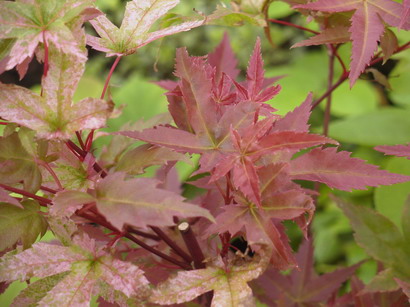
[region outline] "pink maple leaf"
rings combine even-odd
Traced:
[[[97,50],[107,53],[107,56],[122,56],[132,54],[139,48],[153,41],[162,37],[189,30],[202,25],[205,20],[194,20],[188,21],[149,33],[149,31],[153,24],[169,10],[178,4],[180,0],[134,0],[127,2],[124,17],[120,28],[114,25],[105,15],[99,16],[90,22],[100,37],[87,35],[87,44]]]
[[[391,26],[398,27],[401,23],[401,17],[403,9],[400,4],[391,0],[318,0],[318,1],[302,5],[296,5],[295,8],[299,8],[334,13],[338,12],[355,11],[351,19],[351,25],[349,29],[353,43],[350,70],[350,85],[351,88],[369,63],[374,53],[377,49],[380,38],[384,31],[384,21]],[[402,24],[404,29],[410,29],[410,23],[408,22]]]
[[[384,146],[379,146],[375,147],[375,149],[388,155],[394,155],[400,157],[405,157],[408,159],[410,159],[410,144],[406,144],[408,145],[404,145]]]

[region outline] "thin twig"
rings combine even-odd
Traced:
[[[160,228],[152,226],[149,227],[165,242],[165,243],[188,263],[192,263],[193,259],[179,246],[163,232]]]
[[[186,270],[190,270],[191,266],[177,260],[155,249],[149,245],[142,241],[136,238],[132,234],[125,232],[122,236],[129,239],[143,248],[163,259],[177,265],[182,268]],[[121,233],[119,230],[106,221],[102,219],[103,217],[94,216],[86,212],[83,212],[77,215],[87,219],[92,222],[100,225],[114,232]]]
[[[51,200],[34,194],[21,189],[15,188],[4,184],[0,184],[0,187],[10,192],[16,193],[22,195],[36,200],[43,204],[51,204],[52,202]]]

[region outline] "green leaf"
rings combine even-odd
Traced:
[[[392,269],[387,269],[380,272],[371,280],[369,284],[367,284],[364,290],[364,291],[368,292],[391,291],[397,290],[399,287],[395,281],[394,278],[394,273]]]
[[[35,282],[30,284],[27,288],[20,292],[18,296],[14,299],[12,304],[15,306],[37,306],[37,303],[58,283],[67,275],[67,271],[59,274],[44,278]]]
[[[358,116],[348,118],[343,120],[335,121],[331,123],[329,129],[331,137],[343,142],[347,142],[356,144],[372,146],[381,145],[389,145],[402,144],[410,142],[410,111],[408,111],[396,108],[385,108],[380,110]]]
[[[37,202],[28,200],[22,202],[24,209],[19,208],[13,205],[2,203],[0,205],[0,251],[13,246],[15,244],[20,241],[23,245],[24,248],[28,248],[35,242],[39,235],[42,237],[45,233],[47,229],[47,223],[44,217],[39,213],[40,207]]]
[[[0,183],[11,184],[17,183],[23,180],[24,182],[24,189],[35,194],[41,185],[41,173],[33,155],[32,157],[23,146],[18,133],[14,132],[6,137],[0,138]]]
[[[392,221],[398,226],[400,226],[401,222],[403,207],[410,193],[410,182],[406,182],[388,186],[381,186],[376,188],[374,196],[376,210],[387,217]],[[410,175],[410,160],[403,158],[399,158],[395,157],[393,158],[389,158],[387,163],[384,169],[389,171],[395,173]]]
[[[223,6],[217,5],[216,10],[212,14],[207,17],[207,24],[213,25],[230,26],[240,26],[246,23],[262,27],[266,27],[266,22],[261,15],[255,15],[231,9]]]
[[[355,234],[355,238],[358,244],[365,249],[368,254],[377,260],[383,262],[386,268],[393,268],[395,277],[402,278],[410,278],[410,265],[408,261],[410,254],[408,247],[408,242],[405,241],[401,233],[395,224],[385,217],[377,212],[366,207],[345,203],[338,201],[337,203],[349,219]]]

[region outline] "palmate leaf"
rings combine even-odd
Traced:
[[[342,26],[336,26],[338,27],[324,29],[321,33],[306,40],[294,44],[291,48],[306,46],[318,45],[327,44],[339,44],[344,43],[350,41],[350,35],[348,31],[348,27]]]
[[[310,152],[293,160],[291,164],[291,177],[294,179],[316,181],[324,183],[330,187],[348,191],[354,189],[366,189],[366,186],[388,185],[408,181],[410,180],[410,176],[389,173],[388,171],[378,169],[375,165],[366,164],[364,160],[350,157],[350,153],[345,151],[337,152],[337,148],[328,148],[324,149],[316,148]]]
[[[379,146],[375,147],[375,149],[386,154],[387,155],[394,155],[400,157],[405,157],[408,159],[410,159],[410,144],[406,144],[408,145],[404,145],[384,146]]]
[[[295,8],[299,8],[334,13],[338,12],[355,11],[352,17],[349,31],[351,34],[350,38],[353,42],[353,46],[351,59],[350,81],[351,88],[369,63],[374,53],[377,49],[377,44],[381,37],[384,31],[384,26],[383,21],[392,26],[397,27],[401,25],[401,18],[403,7],[398,3],[391,0],[318,0],[318,1],[302,5],[296,5]],[[401,26],[405,29],[410,29],[410,23],[406,22]]]
[[[231,263],[227,265],[220,259],[215,260],[204,269],[180,272],[174,277],[170,278],[155,289],[150,297],[150,302],[167,305],[188,302],[209,291],[214,291],[211,307],[252,306],[256,306],[254,300],[251,288],[246,284],[250,281],[258,277],[264,270],[270,256],[263,253],[257,254],[250,260],[246,259],[234,259]]]
[[[357,269],[362,263],[357,264],[346,268],[338,269],[332,272],[318,276],[314,270],[312,241],[305,240],[300,246],[296,258],[298,265],[298,269],[294,269],[289,275],[285,276],[276,269],[272,268],[268,268],[262,276],[252,282],[252,288],[255,289],[256,296],[263,302],[271,305],[275,303],[280,306],[292,307],[313,306],[316,304],[325,303],[331,295],[338,291],[341,286]]]
[[[171,26],[154,32],[148,33],[153,24],[168,11],[179,3],[179,0],[132,0],[127,3],[125,12],[121,27],[118,28],[108,20],[105,15],[99,16],[90,22],[101,38],[88,35],[87,40],[88,45],[97,50],[107,53],[107,56],[122,56],[132,54],[139,48],[159,38],[195,28],[203,24],[205,20],[195,20],[184,22],[180,24]]]
[[[74,245],[67,247],[44,243],[34,244],[31,248],[19,253],[11,252],[3,256],[0,260],[0,281],[26,280],[34,276],[45,278],[33,284],[16,298],[16,302],[23,302],[45,306],[89,306],[92,294],[99,294],[108,286],[116,291],[120,291],[128,297],[145,295],[149,281],[144,276],[143,271],[133,264],[116,259],[107,252],[95,246],[95,242],[84,235],[79,235],[74,238]]]
[[[78,83],[84,71],[84,65],[85,61],[68,54],[60,53],[50,45],[50,68],[46,77],[42,79],[43,97],[23,87],[12,85],[0,84],[0,98],[3,102],[0,106],[0,117],[29,128],[35,130],[39,138],[55,139],[65,139],[69,138],[77,131],[88,129],[97,129],[103,127],[110,113],[112,108],[111,104],[101,99],[87,98],[73,104],[72,99]]]
[[[37,160],[37,155],[30,154],[22,144],[22,131],[14,132],[7,136],[0,138],[0,182],[6,184],[15,184],[23,181],[24,189],[33,193],[37,192],[41,184],[42,177]]]
[[[272,218],[278,221],[295,219],[307,213],[312,216],[314,208],[312,199],[300,190],[288,190],[288,191],[272,193],[264,198],[262,202],[262,206],[258,209],[254,204],[249,203],[244,199],[238,196],[236,197],[236,201],[242,204],[227,206],[223,208],[223,212],[216,217],[216,223],[210,226],[206,231],[207,235],[211,235],[215,233],[221,234],[227,231],[233,236],[245,234],[244,235],[250,248],[257,249],[262,245],[268,245],[272,251],[272,255],[270,261],[276,268],[285,269],[292,267],[296,264],[293,258],[291,249],[286,239],[283,226],[276,222],[272,222]],[[276,174],[278,181],[284,179],[277,174],[284,169],[280,166],[278,171],[272,167],[266,170]],[[273,182],[273,178],[263,177],[271,182],[262,182],[262,188]]]
[[[22,208],[19,208],[14,205],[3,203],[0,204],[0,252],[11,247],[20,241],[25,249],[30,247],[40,235],[41,238],[45,233],[47,229],[47,223],[44,217],[40,212],[40,206],[35,201],[27,200],[22,202]]]
[[[157,188],[159,182],[153,179],[145,178],[138,178],[125,180],[125,173],[113,173],[97,183],[95,199],[99,212],[103,214],[112,225],[121,230],[125,224],[133,225],[137,227],[145,228],[149,226],[170,226],[174,225],[173,216],[184,218],[189,217],[204,217],[212,221],[214,220],[209,211],[199,206],[184,202],[184,198],[175,193]]]
[[[9,1],[1,1],[0,6],[0,18],[2,22],[0,25],[0,39],[13,39],[8,54],[3,60],[4,69],[7,70],[11,69],[17,65],[27,65],[33,57],[35,51],[40,43],[44,43],[44,37],[49,45],[51,42],[60,52],[73,55],[83,59],[86,58],[78,38],[72,31],[70,23],[80,15],[85,9],[93,6],[94,0],[82,0],[78,1],[72,0],[38,0],[26,1],[20,0],[15,2]],[[25,74],[20,73],[21,79]]]
[[[375,289],[378,291],[388,291],[394,289],[394,283],[399,279],[406,283],[410,283],[410,266],[407,260],[410,256],[409,242],[407,235],[403,235],[394,223],[382,215],[367,207],[349,204],[336,199],[337,204],[343,211],[349,219],[355,234],[355,239],[360,246],[364,248],[369,255],[382,263],[386,269],[376,276],[369,286],[369,290]],[[408,217],[410,203],[406,203],[404,216]],[[403,226],[405,234],[407,226]],[[385,289],[381,289],[384,285]]]

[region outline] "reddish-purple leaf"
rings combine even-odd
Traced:
[[[336,26],[338,27],[324,29],[321,33],[314,36],[306,40],[297,43],[290,47],[292,48],[306,46],[318,45],[327,44],[339,44],[344,43],[350,41],[349,28],[344,26]]]
[[[404,145],[384,146],[379,146],[375,147],[375,149],[384,153],[388,155],[394,155],[400,157],[405,157],[408,159],[410,159],[410,144],[406,144],[408,145]]]
[[[332,13],[339,12],[343,12],[355,10],[351,20],[351,26],[349,30],[353,44],[351,60],[350,82],[351,88],[369,63],[374,53],[377,49],[377,44],[384,30],[384,26],[383,21],[392,26],[398,27],[401,21],[402,9],[400,4],[391,0],[351,0],[347,1],[341,0],[318,0],[318,1],[302,5],[296,5],[295,8],[323,11]],[[404,29],[410,29],[410,23],[408,22],[403,25]]]
[[[279,132],[274,132],[261,138],[258,143],[250,153],[250,155],[254,155],[259,157],[267,153],[274,153],[275,151],[286,150],[299,150],[319,145],[326,144],[333,144],[337,145],[337,142],[329,138],[320,135],[310,134],[305,132],[287,131],[277,131]]]
[[[149,226],[171,226],[175,224],[173,216],[184,218],[189,217],[204,217],[213,221],[212,215],[205,209],[199,206],[185,202],[183,197],[170,191],[157,188],[158,183],[156,180],[148,178],[136,178],[125,181],[125,173],[113,173],[98,182],[96,189],[96,201],[98,210],[103,214],[110,223],[118,229],[122,230],[125,224],[146,228]]]
[[[410,12],[410,0],[403,0],[403,10],[400,23],[398,27],[399,29],[403,27],[404,24],[409,22]]]
[[[215,77],[216,81],[221,79],[223,73],[227,74],[230,78],[235,79],[239,73],[239,69],[236,68],[238,61],[235,56],[230,45],[228,34],[225,32],[223,39],[216,49],[208,55],[208,61],[210,65],[216,69],[215,73]]]
[[[186,131],[170,127],[158,126],[153,128],[144,130],[140,132],[138,131],[123,131],[115,133],[126,136],[132,138],[137,139],[158,145],[171,148],[179,151],[191,153],[201,153],[212,149],[212,145],[206,142],[208,140],[200,139],[195,135]]]
[[[309,132],[309,126],[308,122],[311,112],[312,97],[312,93],[309,94],[303,103],[292,111],[287,113],[284,117],[280,119],[275,122],[274,127],[275,131],[288,131],[305,132]]]
[[[286,306],[292,307],[310,305],[315,303],[326,302],[327,299],[340,288],[341,284],[349,278],[362,263],[346,268],[336,270],[330,273],[319,276],[314,272],[313,253],[313,249],[311,241],[304,241],[300,247],[296,257],[298,269],[294,269],[290,275],[284,277],[277,269],[270,268],[259,278],[253,282],[254,288],[258,287],[262,289],[263,293],[256,296],[263,302],[268,304],[279,303],[277,301],[286,302]]]
[[[315,181],[324,183],[330,187],[349,191],[353,189],[366,189],[366,186],[388,185],[408,181],[410,177],[402,175],[390,173],[384,170],[380,170],[377,166],[365,163],[365,161],[357,158],[351,158],[350,153],[345,151],[337,152],[336,148],[331,147],[326,149],[318,148],[314,149],[310,152],[294,160],[291,165],[291,176],[296,179]]]
[[[181,79],[180,88],[186,108],[189,121],[191,126],[196,134],[204,134],[212,144],[214,140],[213,129],[217,123],[217,105],[211,96],[212,92],[212,74],[213,70],[211,66],[205,62],[205,58],[201,57],[190,57],[185,49],[178,49],[176,56],[175,75]]]
[[[76,210],[81,208],[85,204],[94,202],[96,200],[89,194],[84,192],[76,191],[69,191],[65,190],[58,193],[56,195],[53,199],[53,206],[51,206],[50,211],[51,214],[61,217],[70,217]]]

